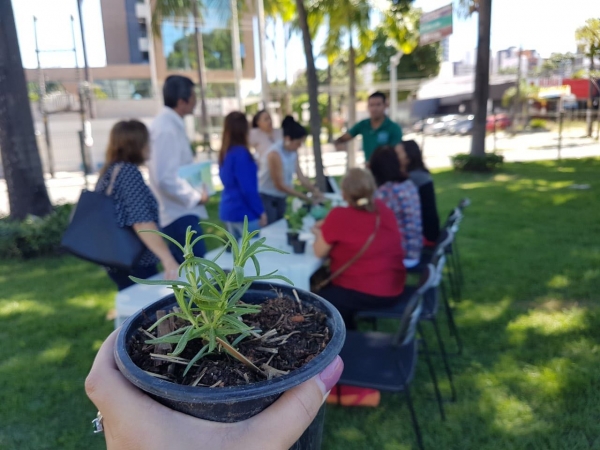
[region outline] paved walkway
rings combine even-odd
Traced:
[[[555,133],[539,133],[535,134],[512,137],[501,134],[497,136],[496,147],[508,162],[544,160],[556,159],[558,155],[557,145],[558,141]],[[424,141],[424,153],[427,165],[435,169],[451,167],[450,157],[455,154],[468,152],[470,147],[470,137],[458,137],[446,136],[436,137],[426,136]],[[47,176],[46,183],[52,203],[76,202],[85,184],[82,172],[57,172],[54,178]],[[574,135],[563,137],[561,158],[579,158],[600,156],[600,143],[592,139]],[[346,152],[335,152],[333,145],[325,145],[323,149],[323,157],[326,174],[334,176],[344,175],[346,168]],[[301,166],[309,176],[314,176],[314,158],[308,154],[308,149],[302,149],[300,155]],[[6,184],[4,180],[0,180],[0,215],[6,215],[9,211]],[[213,168],[213,181],[216,186],[220,185],[218,174],[218,169],[215,164]],[[419,144],[423,144],[423,136],[408,134],[405,139],[415,139]],[[490,152],[494,147],[493,137],[489,136],[487,143],[487,148]],[[95,175],[87,177],[91,188],[95,185],[97,177]],[[362,152],[358,151],[357,163],[364,164],[364,159]],[[358,149],[360,145],[356,143]]]

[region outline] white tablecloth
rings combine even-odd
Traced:
[[[308,239],[305,254],[297,255],[293,253],[292,247],[287,245],[287,226],[284,220],[279,221],[261,230],[261,237],[267,237],[266,244],[289,253],[290,254],[263,253],[258,256],[261,268],[261,274],[267,274],[277,270],[279,275],[283,275],[291,280],[297,288],[306,290],[310,289],[310,277],[322,264],[322,260],[315,256],[312,247],[312,237],[309,233],[311,220],[307,218],[302,237]],[[171,289],[166,286],[149,286],[136,284],[118,293],[116,297],[116,313],[115,326],[117,327],[132,314],[152,303],[172,293]],[[217,262],[223,269],[233,269],[232,253],[224,253]],[[257,274],[253,264],[250,260],[245,267],[246,273],[251,276]],[[207,253],[206,258],[212,260],[221,250],[217,249]],[[161,273],[151,279],[162,279]],[[274,280],[278,283],[282,281]]]

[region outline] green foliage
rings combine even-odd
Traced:
[[[415,48],[412,53],[404,55],[400,61],[397,71],[397,75],[398,79],[418,78],[427,78],[435,76],[439,73],[441,62],[441,49],[438,43]],[[385,27],[380,26],[377,30],[369,56],[368,61],[376,65],[376,71],[374,77],[376,81],[386,81],[390,79],[389,63],[391,57],[395,55],[398,51],[396,47],[389,44],[387,31]]]
[[[295,211],[292,210],[292,204],[290,203],[287,210],[285,217],[287,221],[289,231],[293,231],[298,232],[303,229],[303,219],[307,216],[308,212],[306,208],[304,207],[299,208]]]
[[[547,121],[543,119],[532,119],[529,124],[530,128],[538,130],[543,130],[547,129]]]
[[[600,257],[595,230],[600,222],[600,208],[589,207],[600,203],[600,158],[505,164],[501,173],[485,174],[435,170],[433,174],[439,210],[444,216],[465,195],[472,199],[459,233],[460,254],[465,276],[464,300],[454,305],[457,324],[465,343],[464,353],[450,358],[459,401],[446,404],[447,422],[440,421],[427,366],[420,358],[410,389],[426,448],[450,450],[590,449],[600,432],[600,415],[598,358],[600,319]],[[67,255],[23,261],[0,260],[0,339],[7,344],[0,347],[0,448],[24,450],[61,449],[106,450],[106,441],[90,432],[90,421],[96,414],[95,406],[87,399],[82,385],[102,341],[114,330],[114,322],[106,316],[115,306],[115,289],[102,268]],[[403,395],[383,393],[378,408],[345,408],[326,404],[323,450],[395,450],[417,448],[409,414]],[[439,355],[431,355],[443,395],[450,392]],[[423,330],[430,346],[437,342],[430,324],[423,323]],[[382,321],[380,332],[395,332],[397,321]],[[218,194],[211,199],[210,217],[217,217]],[[449,339],[443,312],[439,320],[443,339]],[[571,184],[591,184],[588,190],[568,189]],[[447,351],[456,350],[450,338]]]
[[[0,259],[19,258],[31,258],[46,255],[59,254],[62,236],[68,225],[73,205],[66,204],[55,207],[52,213],[42,218],[30,216],[26,220],[19,222],[6,218],[0,219]]]
[[[218,70],[230,70],[233,68],[232,47],[231,32],[227,29],[216,29],[209,32],[202,33],[204,50],[205,66],[207,69]],[[197,69],[195,35],[192,33],[181,38],[175,42],[173,49],[167,56],[167,66],[171,69]]]
[[[480,172],[491,172],[503,164],[504,156],[491,153],[486,153],[484,157],[478,157],[467,154],[459,154],[452,157],[451,158],[454,169],[459,171]]]
[[[592,71],[594,68],[594,60],[596,56],[600,54],[600,18],[591,18],[587,20],[585,25],[577,29],[575,35],[578,45],[586,54],[590,58]]]
[[[527,100],[532,99],[536,99],[539,92],[539,87],[537,86],[528,84],[526,80],[522,80],[520,86],[518,102],[520,103]],[[516,85],[507,89],[504,94],[502,100],[502,104],[505,108],[510,106],[515,101],[517,94],[517,90]]]
[[[308,126],[308,123],[303,121],[302,114],[302,104],[309,104],[309,98],[308,94],[301,94],[301,95],[294,97],[292,103],[292,109],[298,116],[299,120],[303,125]],[[322,120],[322,126],[325,121],[327,117],[327,107],[328,97],[326,93],[319,94],[318,100],[319,102],[319,113]]]
[[[186,244],[182,246],[163,233],[154,232],[175,244],[183,252],[184,260],[178,273],[188,281],[170,280],[146,280],[130,277],[139,284],[171,286],[178,305],[178,310],[168,314],[156,322],[148,331],[152,331],[163,321],[171,317],[179,318],[189,324],[164,336],[148,341],[147,344],[175,343],[175,349],[169,356],[178,356],[184,351],[189,341],[199,338],[206,344],[188,364],[186,372],[202,357],[212,353],[226,351],[238,359],[240,355],[234,349],[236,343],[260,330],[254,330],[242,322],[241,316],[258,312],[261,307],[243,303],[241,299],[254,281],[279,279],[292,284],[287,278],[272,273],[261,275],[257,254],[268,252],[286,253],[265,244],[266,237],[253,241],[260,231],[248,232],[248,221],[245,217],[242,237],[239,243],[236,238],[224,229],[209,223],[203,223],[204,226],[213,226],[225,234],[225,238],[212,234],[205,234],[194,239],[195,232],[189,227],[186,233]],[[226,246],[213,260],[196,257],[193,252],[194,245],[204,239],[216,239]],[[215,262],[229,246],[233,254],[233,270],[227,274]],[[257,276],[247,276],[244,271],[247,261],[253,261]],[[233,345],[229,340],[229,336],[237,336]]]

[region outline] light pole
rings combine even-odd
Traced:
[[[231,19],[232,47],[233,65],[235,80],[235,88],[239,111],[243,112],[245,110],[241,92],[241,88],[242,68],[240,50],[240,34],[238,16],[237,0],[230,0],[231,14],[232,12]]]
[[[262,99],[264,109],[269,109],[269,88],[267,75],[266,62],[265,39],[266,41],[264,5],[264,0],[257,0],[257,8],[259,40],[259,55],[261,71]]]
[[[390,59],[390,84],[391,82],[390,91],[390,117],[392,121],[396,121],[397,117],[397,69],[401,59],[404,54],[401,50]]]
[[[89,116],[90,118],[94,118],[93,106],[91,97],[90,92],[90,86],[91,79],[89,66],[87,56],[86,41],[85,36],[83,19],[82,12],[82,0],[77,0],[78,12],[78,16],[80,27],[81,36],[82,42],[82,47],[84,63],[84,76],[86,85],[85,88],[85,95],[88,106]]]

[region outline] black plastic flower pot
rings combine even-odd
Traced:
[[[218,422],[236,422],[248,419],[264,410],[279,398],[281,394],[319,374],[330,364],[341,351],[346,333],[343,320],[335,307],[317,295],[303,290],[296,290],[302,303],[311,305],[326,313],[331,338],[326,348],[306,365],[284,376],[243,386],[216,388],[184,386],[159,379],[147,374],[133,362],[128,352],[128,343],[140,327],[148,327],[156,321],[156,311],[172,309],[176,304],[173,294],[150,305],[129,318],[122,326],[117,338],[114,351],[117,365],[122,373],[130,382],[162,404],[175,410],[202,419]],[[293,287],[271,283],[254,282],[242,299],[246,303],[261,303],[278,295],[277,290],[284,295],[294,298]],[[298,441],[291,448],[295,450],[320,450],[324,418],[324,407],[321,410],[313,422]]]
[[[293,251],[296,254],[304,254],[305,252],[306,245],[306,241],[303,241],[297,240],[292,243]]]
[[[293,243],[299,240],[299,232],[297,231],[288,231],[287,234],[287,241],[288,245],[293,246]]]

